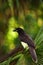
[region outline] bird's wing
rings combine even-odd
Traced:
[[[28,37],[27,42],[28,45],[33,47],[34,48],[35,48],[35,44],[31,37],[27,35],[26,36]]]
[[[26,33],[25,35],[23,35],[19,37],[21,41],[27,43],[28,45],[29,46],[35,48],[35,46],[34,42],[30,37],[30,35],[29,37]]]

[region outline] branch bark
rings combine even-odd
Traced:
[[[1,57],[0,58],[0,63],[6,60],[10,57],[14,55],[14,56],[19,52],[23,52],[24,50],[25,49],[21,46],[19,46],[19,47],[14,49],[10,52],[9,53],[4,55]]]

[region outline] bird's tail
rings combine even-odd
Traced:
[[[37,56],[34,48],[33,47],[29,47],[29,49],[32,59],[36,64],[37,62]]]

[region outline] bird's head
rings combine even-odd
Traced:
[[[21,28],[16,28],[16,29],[12,31],[17,32],[19,33],[17,34],[23,34],[24,32],[25,31]]]

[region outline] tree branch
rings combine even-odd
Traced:
[[[6,60],[10,57],[14,55],[15,57],[16,53],[17,53],[21,51],[22,53],[24,50],[25,49],[21,46],[19,46],[19,47],[14,49],[10,52],[7,54],[6,54],[1,57],[0,58],[0,63]]]

